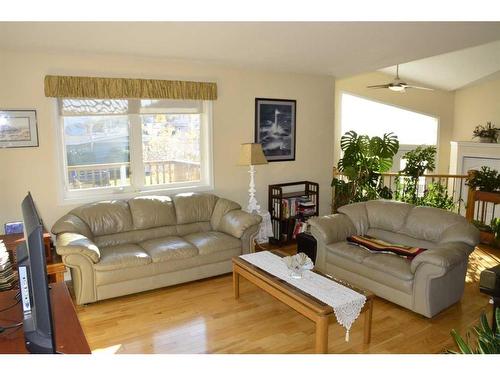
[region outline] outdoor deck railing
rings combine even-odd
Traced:
[[[120,163],[114,163],[92,164],[73,166],[68,166],[68,180],[72,189],[80,189],[113,186],[125,186],[130,184],[130,162],[122,162]],[[154,161],[144,162],[144,185],[148,186],[187,181],[196,181],[200,179],[200,163],[186,161],[171,160],[167,161]]]

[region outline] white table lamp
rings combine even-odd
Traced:
[[[250,175],[249,192],[249,200],[248,205],[246,210],[251,213],[255,211],[260,214],[260,208],[255,197],[255,165],[267,164],[268,162],[263,152],[261,144],[257,143],[246,143],[241,145],[239,163],[237,164],[241,165],[250,166],[250,170],[249,171]]]

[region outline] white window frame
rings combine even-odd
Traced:
[[[170,195],[189,192],[214,191],[213,162],[213,106],[212,101],[203,101],[203,111],[200,115],[200,181],[191,181],[149,186],[144,185],[144,167],[142,159],[142,130],[140,123],[133,124],[134,120],[139,122],[140,115],[129,115],[129,144],[130,158],[131,182],[129,186],[118,187],[114,186],[73,190],[68,189],[67,156],[64,141],[64,119],[59,110],[59,100],[54,98],[54,115],[56,119],[55,136],[57,143],[56,164],[58,169],[58,188],[59,204],[73,204],[93,202],[97,200],[118,199],[127,199],[135,196],[155,194],[162,195]]]
[[[433,114],[415,110],[415,109],[386,102],[368,97],[344,90],[340,90],[339,107],[339,129],[340,135],[338,138],[338,143],[340,148],[340,140],[343,134],[342,115],[342,98],[344,94],[354,96],[362,99],[408,111],[416,113],[435,118],[437,121],[437,126],[436,133],[437,131],[436,144],[436,170],[439,166],[440,146],[440,117]],[[398,153],[393,158],[393,163],[390,172],[399,172],[400,161],[403,155],[407,152],[415,149],[422,145],[410,144],[401,144],[400,142]],[[342,157],[342,152],[340,149],[340,157]]]

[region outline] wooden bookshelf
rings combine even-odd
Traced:
[[[268,209],[270,213],[274,236],[270,238],[270,243],[281,246],[293,242],[293,232],[297,221],[305,222],[309,217],[318,215],[319,209],[319,184],[311,181],[299,181],[269,185],[268,194]],[[305,202],[312,202],[309,209],[305,209],[301,204],[310,204]],[[291,207],[292,203],[295,206]]]

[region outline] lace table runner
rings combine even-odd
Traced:
[[[246,261],[271,274],[281,279],[332,307],[338,323],[346,329],[346,341],[349,341],[349,332],[352,325],[359,315],[366,301],[366,296],[357,292],[330,279],[308,270],[303,272],[302,278],[296,279],[290,276],[290,271],[283,261],[282,258],[267,251],[259,252],[239,256]]]

